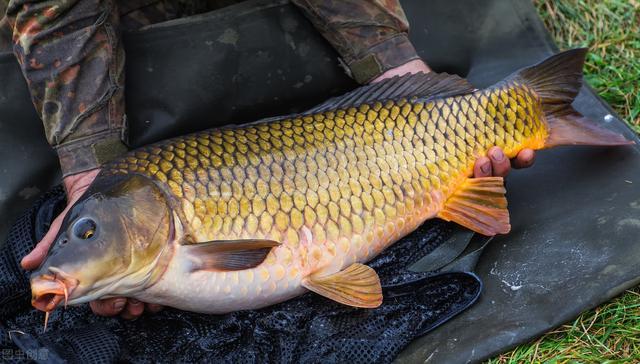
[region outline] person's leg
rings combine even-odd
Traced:
[[[11,29],[7,20],[6,13],[7,8],[9,0],[0,0],[0,52],[6,52],[11,51],[11,40],[12,38]]]
[[[118,0],[118,11],[120,15],[120,30],[134,30],[144,26],[202,12],[207,11],[207,1],[184,1],[183,5],[181,0]],[[12,52],[12,28],[5,14],[10,0],[0,0],[0,52]]]
[[[178,2],[174,0],[139,0],[135,1],[127,0],[121,0],[117,2],[120,16],[120,29],[125,31],[130,30],[135,30],[145,26],[162,22],[180,17],[180,8]]]
[[[120,25],[122,30],[135,30],[145,26],[170,20],[199,14],[215,10],[247,0],[120,0],[118,3],[120,18]]]

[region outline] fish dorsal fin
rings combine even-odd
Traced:
[[[427,73],[419,72],[419,73],[397,76],[375,83],[360,87],[343,95],[331,98],[320,104],[308,110],[298,113],[269,117],[245,124],[228,126],[225,128],[236,128],[273,122],[343,108],[356,107],[365,103],[376,101],[382,102],[390,100],[420,98],[427,99],[446,97],[471,93],[477,89],[467,81],[456,75],[431,72]]]
[[[445,203],[444,208],[436,216],[442,219],[455,222],[474,231],[484,235],[491,236],[498,234],[504,234],[510,232],[509,215],[505,193],[504,182],[502,177],[484,177],[480,178],[469,178],[451,195]]]
[[[319,276],[313,275],[304,279],[301,284],[306,288],[325,297],[340,303],[350,306],[366,308],[377,308],[382,302],[382,290],[379,278],[376,272],[371,268],[363,264],[355,263],[343,270],[334,274],[326,276]]]
[[[367,102],[393,100],[405,98],[428,98],[445,97],[470,93],[477,89],[466,80],[456,75],[452,75],[445,73],[437,73],[433,72],[425,73],[419,73],[397,76],[375,83],[361,87],[344,95],[332,98],[317,106],[303,113],[308,114],[323,112],[329,110],[341,109],[358,106]]]
[[[249,239],[242,239],[238,240],[218,240],[203,242],[183,244],[192,263],[191,270],[199,270],[232,271],[254,268],[262,263],[273,248],[281,244],[271,240]]]

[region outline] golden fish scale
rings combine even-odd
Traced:
[[[434,201],[432,191],[440,191],[445,198],[470,174],[474,160],[493,145],[501,146],[510,158],[522,148],[540,146],[546,137],[539,100],[526,86],[512,83],[466,95],[424,102],[391,101],[366,104],[362,106],[235,128],[210,130],[169,140],[136,150],[107,167],[115,173],[140,173],[159,181],[175,197],[174,206],[196,240],[259,238],[273,239],[284,244],[265,260],[276,266],[270,270],[263,269],[261,279],[282,278],[288,273],[292,279],[304,270],[308,272],[330,264],[343,267],[355,261],[366,261],[438,211],[443,201]]]

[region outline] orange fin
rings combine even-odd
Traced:
[[[444,208],[438,213],[437,217],[447,221],[452,221],[481,234],[491,236],[498,234],[505,234],[510,231],[509,216],[505,194],[504,182],[502,177],[485,177],[481,178],[469,178],[462,184],[458,190],[453,193],[445,203]]]
[[[279,246],[281,243],[272,240],[252,239],[240,239],[238,240],[218,240],[206,242],[201,242],[189,244],[182,244],[189,254],[192,264],[192,270],[202,270],[233,271],[253,268],[261,264],[266,258],[272,248]]]
[[[376,272],[371,268],[363,264],[355,263],[343,270],[332,275],[321,277],[311,276],[303,280],[302,285],[306,288],[320,295],[340,303],[351,306],[365,308],[375,308],[381,305],[383,299],[381,286],[379,278]]]

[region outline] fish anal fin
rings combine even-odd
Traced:
[[[451,195],[445,203],[443,208],[436,216],[447,221],[452,221],[481,234],[491,236],[498,234],[507,234],[510,230],[509,215],[505,193],[504,182],[502,177],[485,177],[481,178],[469,178]]]
[[[306,288],[320,295],[335,301],[349,306],[365,308],[375,308],[380,306],[383,298],[381,285],[377,273],[371,268],[363,264],[355,263],[343,270],[334,274],[326,276],[317,276],[313,275],[304,279],[302,285]]]
[[[264,261],[271,250],[281,244],[273,240],[250,239],[243,239],[239,240],[218,240],[188,244],[182,244],[188,252],[192,265],[191,270],[197,270],[234,271],[253,268],[259,265]]]

